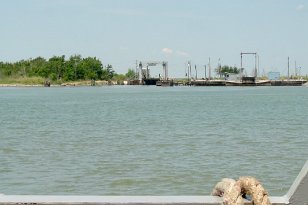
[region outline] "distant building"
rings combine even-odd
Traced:
[[[234,81],[240,80],[241,76],[240,74],[229,73],[225,73],[225,80]]]
[[[268,79],[271,80],[280,80],[280,72],[269,72],[268,75]]]

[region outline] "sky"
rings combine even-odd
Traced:
[[[304,0],[187,0],[26,0],[0,0],[0,61],[11,62],[40,56],[47,59],[55,55],[64,55],[68,58],[72,55],[79,54],[85,57],[98,57],[104,65],[111,64],[117,73],[126,73],[129,68],[135,69],[136,61],[168,61],[169,77],[184,77],[187,63],[190,60],[194,68],[195,64],[200,77],[204,71],[204,65],[208,65],[210,60],[212,70],[220,64],[240,67],[241,61],[240,52],[256,52],[259,57],[259,76],[271,71],[281,72],[281,75],[287,75],[288,65],[288,56],[290,60],[290,74],[295,74],[295,61],[298,74],[308,75],[308,1]],[[253,55],[243,55],[243,66],[249,75],[253,70],[255,62]],[[162,72],[162,66],[151,67],[151,72],[154,76]]]

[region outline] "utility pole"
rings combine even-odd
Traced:
[[[218,60],[218,67],[219,77],[221,78],[222,77],[221,70],[220,57]]]
[[[191,62],[189,61],[188,60],[187,69],[187,80],[190,81],[190,66]]]
[[[210,57],[209,60],[209,78],[211,81],[211,70]]]
[[[296,60],[295,63],[295,76],[297,76],[297,69]]]
[[[191,67],[191,62],[189,60],[189,74],[190,72],[189,78],[190,76],[189,81],[191,81],[191,74],[192,76]]]
[[[204,65],[205,71],[204,75],[205,73],[205,79],[204,77],[205,81],[207,76],[206,73],[206,65]]]
[[[242,78],[243,77],[243,73],[242,60],[242,52],[241,55],[241,60],[240,73],[240,77]]]
[[[136,60],[136,66],[135,75],[135,79],[138,79],[137,75],[138,71],[138,60]]]
[[[197,66],[195,64],[195,80],[197,80]]]
[[[259,54],[257,54],[258,60],[258,67],[257,76],[261,75],[260,74],[260,61]]]
[[[289,79],[289,56],[288,58],[288,81]]]
[[[257,78],[257,54],[255,54],[255,76],[253,77]]]

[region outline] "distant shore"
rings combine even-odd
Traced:
[[[52,83],[51,82],[50,87],[62,87],[69,86],[67,87],[90,86],[97,86],[118,85],[118,83],[119,82],[113,81],[95,81],[94,85],[93,82],[88,80],[85,80],[83,81],[66,82],[62,83]],[[1,83],[1,80],[0,82],[0,87],[47,87],[43,84],[45,83],[19,83],[15,82],[5,83]],[[120,86],[122,84],[120,83],[119,83]]]
[[[103,86],[122,85],[128,85],[126,84],[114,82],[102,81],[95,81],[95,85],[91,84],[91,81],[82,81],[80,82],[72,82],[57,84],[50,84],[50,86],[46,86],[43,84],[31,84],[13,83],[0,83],[0,87],[84,87],[99,86]],[[308,86],[308,82],[301,84],[303,86]],[[199,86],[200,83],[199,81],[195,81],[199,84],[194,85],[194,84],[191,85],[195,86]],[[220,85],[223,86],[227,86],[225,85]],[[270,84],[267,86],[271,86]],[[207,85],[210,86],[212,85]],[[283,86],[282,84],[281,86]]]

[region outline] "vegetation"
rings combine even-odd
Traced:
[[[15,78],[7,77],[5,78],[1,78],[0,83],[3,84],[14,84],[19,85],[17,84],[26,85],[39,85],[44,84],[45,80],[44,78],[40,77],[21,77]]]
[[[75,55],[71,56],[66,60],[64,55],[60,56],[53,56],[47,60],[41,57],[38,57],[33,59],[23,60],[16,62],[12,63],[8,62],[0,62],[0,77],[1,83],[8,84],[12,83],[29,84],[41,84],[47,80],[51,81],[54,83],[59,83],[77,81],[100,80],[109,81],[113,80],[122,81],[128,79],[133,75],[131,69],[129,69],[127,75],[120,74],[116,74],[113,69],[112,65],[108,64],[105,67],[100,60],[95,57],[82,58],[81,55]]]
[[[234,66],[235,67],[225,65],[224,66],[216,68],[215,70],[217,74],[221,77],[222,76],[227,76],[229,74],[238,74],[240,73],[240,69]]]
[[[136,72],[132,69],[128,69],[128,71],[125,76],[126,78],[131,80],[135,78],[136,76]]]

